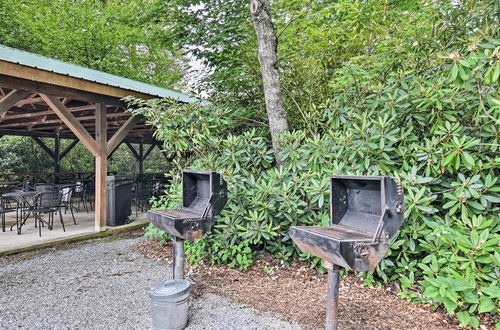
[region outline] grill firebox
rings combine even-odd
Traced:
[[[290,227],[290,236],[296,245],[303,251],[321,258],[329,272],[328,280],[329,286],[327,301],[327,316],[326,329],[337,329],[338,273],[341,267],[361,271],[373,270],[384,256],[389,248],[389,241],[397,232],[403,221],[403,193],[400,183],[389,177],[367,176],[332,176],[331,181],[330,222],[329,227],[307,226]]]
[[[148,216],[150,220],[156,227],[169,233],[178,238],[186,240],[191,240],[201,238],[211,229],[214,217],[219,213],[227,201],[227,184],[219,173],[211,171],[197,171],[185,170],[183,173],[183,207],[179,209],[155,210],[148,211]]]
[[[149,220],[158,228],[171,234],[173,242],[174,274],[174,279],[184,279],[184,240],[192,240],[201,238],[212,228],[214,221],[214,217],[220,213],[227,201],[227,184],[218,172],[210,171],[203,171],[183,170],[182,184],[183,190],[182,195],[183,199],[182,203],[183,207],[179,209],[153,210],[148,211]]]

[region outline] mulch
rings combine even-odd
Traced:
[[[297,323],[308,329],[323,328],[325,317],[326,275],[310,269],[306,263],[295,261],[288,268],[278,264],[270,255],[263,255],[245,271],[230,269],[223,265],[211,265],[203,263],[195,267],[186,265],[186,276],[194,282],[193,293],[195,297],[205,293],[212,293],[221,295],[251,307],[280,314],[286,320]],[[413,303],[403,300],[395,294],[399,291],[394,283],[384,287],[365,287],[361,279],[353,275],[342,276],[340,283],[339,329],[455,329],[460,328],[458,321],[443,310],[433,310],[431,306]],[[146,240],[138,243],[133,248],[142,252],[145,256],[170,263],[172,258],[170,241],[161,247],[158,240]],[[485,318],[480,321],[486,329],[495,329],[495,320]]]

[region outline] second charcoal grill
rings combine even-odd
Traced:
[[[329,227],[309,226],[290,227],[290,236],[301,250],[316,256],[324,260],[324,266],[329,270],[328,281],[327,314],[326,329],[337,329],[338,280],[340,267],[361,271],[368,271],[373,270],[384,256],[389,248],[389,241],[397,232],[403,221],[403,193],[400,184],[390,177],[366,176],[332,176],[331,181],[330,222]]]

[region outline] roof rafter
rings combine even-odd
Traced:
[[[44,100],[56,113],[61,119],[71,130],[80,140],[87,148],[90,152],[96,156],[99,154],[99,147],[96,142],[88,132],[82,125],[68,110],[57,97],[47,95],[43,94],[39,94]]]
[[[7,112],[10,108],[14,106],[18,101],[22,100],[32,93],[26,90],[17,90],[13,89],[6,95],[0,100],[0,116]]]

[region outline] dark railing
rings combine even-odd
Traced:
[[[0,186],[5,186],[16,185],[20,183],[25,181],[29,181],[34,184],[39,183],[52,183],[57,181],[62,183],[69,182],[74,182],[78,180],[94,180],[95,172],[57,172],[59,173],[51,172],[42,172],[40,173],[32,173],[12,174],[0,173]],[[109,171],[107,175],[114,175],[117,173],[113,171]]]

